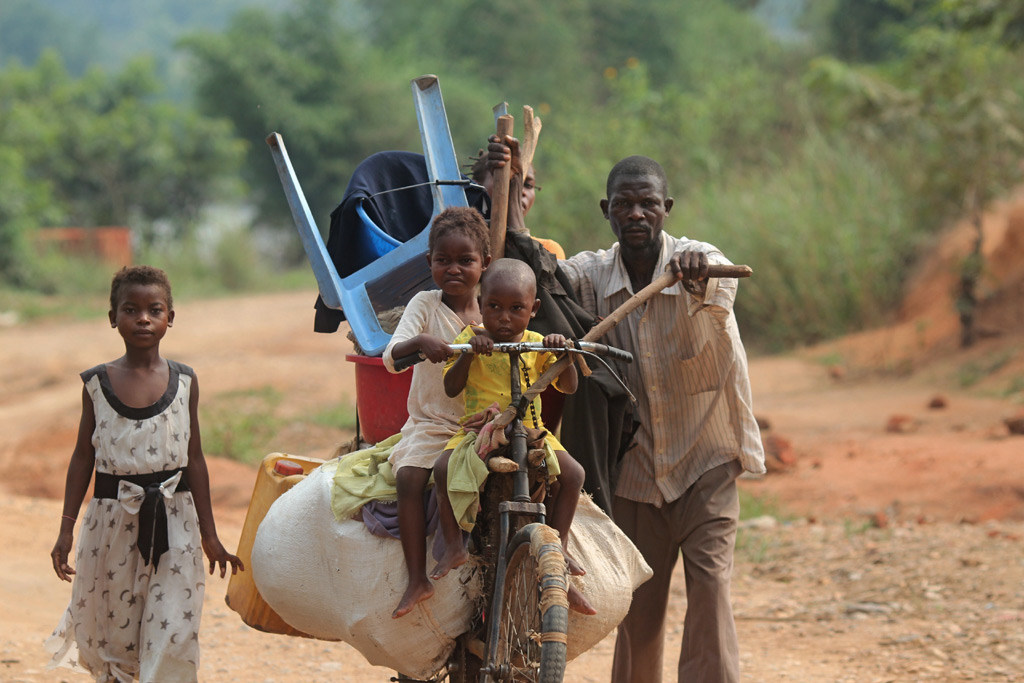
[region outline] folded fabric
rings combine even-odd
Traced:
[[[342,456],[339,460],[334,474],[331,495],[331,506],[335,516],[339,521],[350,518],[366,503],[371,500],[380,500],[393,501],[397,499],[396,483],[392,467],[388,459],[393,449],[401,438],[401,434],[396,434],[371,447]]]
[[[460,442],[451,454],[448,465],[447,482],[449,497],[455,517],[462,529],[469,532],[474,528],[479,508],[480,491],[488,475],[487,465],[476,453],[477,434],[470,432]]]
[[[480,494],[489,472],[486,462],[477,455],[477,434],[470,432],[456,446],[449,459],[447,484],[450,500],[456,520],[464,531],[471,532],[475,525],[480,505]],[[550,445],[545,440],[539,447],[545,451],[545,461],[547,468],[549,481],[553,481],[560,473],[557,457]]]
[[[508,440],[504,429],[496,428],[497,423],[491,420],[481,428],[476,449],[477,454],[482,457],[502,446],[508,444]]]

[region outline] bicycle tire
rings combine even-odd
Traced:
[[[497,657],[495,665],[496,680],[538,683],[562,683],[566,662],[566,638],[568,622],[567,571],[558,533],[547,525],[532,523],[518,531],[509,543],[498,638]]]

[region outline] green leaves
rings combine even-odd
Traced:
[[[272,132],[282,133],[315,218],[326,226],[328,214],[340,200],[351,171],[366,156],[385,149],[419,149],[416,119],[412,106],[408,72],[402,72],[340,20],[337,2],[303,1],[293,11],[276,17],[258,9],[237,14],[224,34],[203,33],[185,39],[181,46],[192,56],[198,102],[203,113],[232,121],[239,136],[247,142],[246,159],[242,174],[255,191],[253,196],[266,223],[290,225],[291,218],[264,138]]]
[[[873,68],[851,66],[828,58],[814,62],[807,83],[820,97],[817,110],[831,129],[849,125],[853,133],[873,145],[879,159],[888,164],[917,167],[909,177],[911,194],[921,199],[917,206],[919,223],[938,227],[945,218],[977,206],[966,206],[963,199],[969,195],[983,205],[1022,177],[1018,160],[1024,149],[1024,109],[1022,100],[1021,57],[999,40],[1010,20],[981,0],[926,3],[912,29],[903,31],[899,44],[899,58]],[[894,138],[902,142],[897,148],[889,144]]]
[[[95,68],[82,78],[74,79],[64,70],[59,58],[51,52],[32,69],[12,68],[0,73],[0,147],[19,155],[26,180],[45,183],[56,207],[48,214],[61,213],[65,220],[81,225],[130,225],[178,215],[193,216],[214,197],[215,178],[235,169],[240,158],[238,142],[233,142],[229,126],[178,108],[159,98],[159,88],[150,62],[143,60],[131,63],[113,77]]]
[[[965,197],[973,211],[1019,180],[1024,149],[1022,42],[1024,38],[1024,0],[815,0],[798,25],[782,21],[792,40],[777,41],[763,17],[771,9],[750,0],[647,0],[524,0],[514,6],[461,0],[414,3],[403,0],[153,0],[143,13],[132,0],[11,0],[0,5],[0,57],[16,55],[29,67],[4,62],[0,87],[0,277],[14,277],[28,232],[46,223],[131,223],[146,240],[157,234],[189,238],[211,203],[255,205],[258,225],[291,237],[298,254],[289,212],[264,138],[281,132],[317,222],[324,228],[357,163],[374,152],[390,149],[422,150],[408,83],[426,72],[439,75],[457,156],[465,164],[494,130],[491,106],[504,99],[519,121],[522,104],[532,105],[544,123],[535,163],[542,191],[528,221],[535,234],[559,240],[570,251],[607,246],[613,238],[598,208],[609,167],[627,154],[647,154],[664,164],[676,203],[668,230],[721,244],[738,260],[750,260],[759,276],[743,286],[744,316],[775,345],[817,338],[874,322],[899,292],[875,273],[903,269],[920,238],[963,211]],[[61,55],[41,55],[39,26],[59,26],[70,19],[77,26],[110,29],[152,55],[111,71],[85,70],[75,59],[88,51],[64,41]],[[117,41],[85,32],[83,39],[97,53]],[[799,281],[790,276],[802,261],[813,276]],[[821,264],[842,264],[832,277]]]

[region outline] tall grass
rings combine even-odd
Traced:
[[[733,179],[728,184],[703,186],[676,200],[669,231],[718,245],[734,262],[752,265],[755,276],[741,284],[736,310],[748,344],[762,350],[776,350],[815,341],[884,322],[897,301],[917,239],[902,184],[848,143],[810,136],[792,161],[774,172]]]
[[[211,454],[252,464],[260,461],[267,451],[267,444],[282,425],[282,420],[275,414],[283,398],[282,394],[272,386],[267,385],[258,389],[227,392],[218,395],[200,407],[204,431],[204,450]]]

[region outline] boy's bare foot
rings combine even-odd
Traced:
[[[399,618],[407,614],[412,611],[416,604],[431,597],[434,593],[434,587],[425,577],[415,581],[411,580],[399,604],[392,614],[392,618]]]
[[[586,598],[574,585],[570,583],[567,596],[570,610],[586,615],[593,615],[597,614],[596,608],[595,610]]]
[[[468,561],[469,555],[464,545],[460,542],[455,546],[446,546],[442,556],[430,574],[430,578],[436,580],[442,578],[450,571]]]

